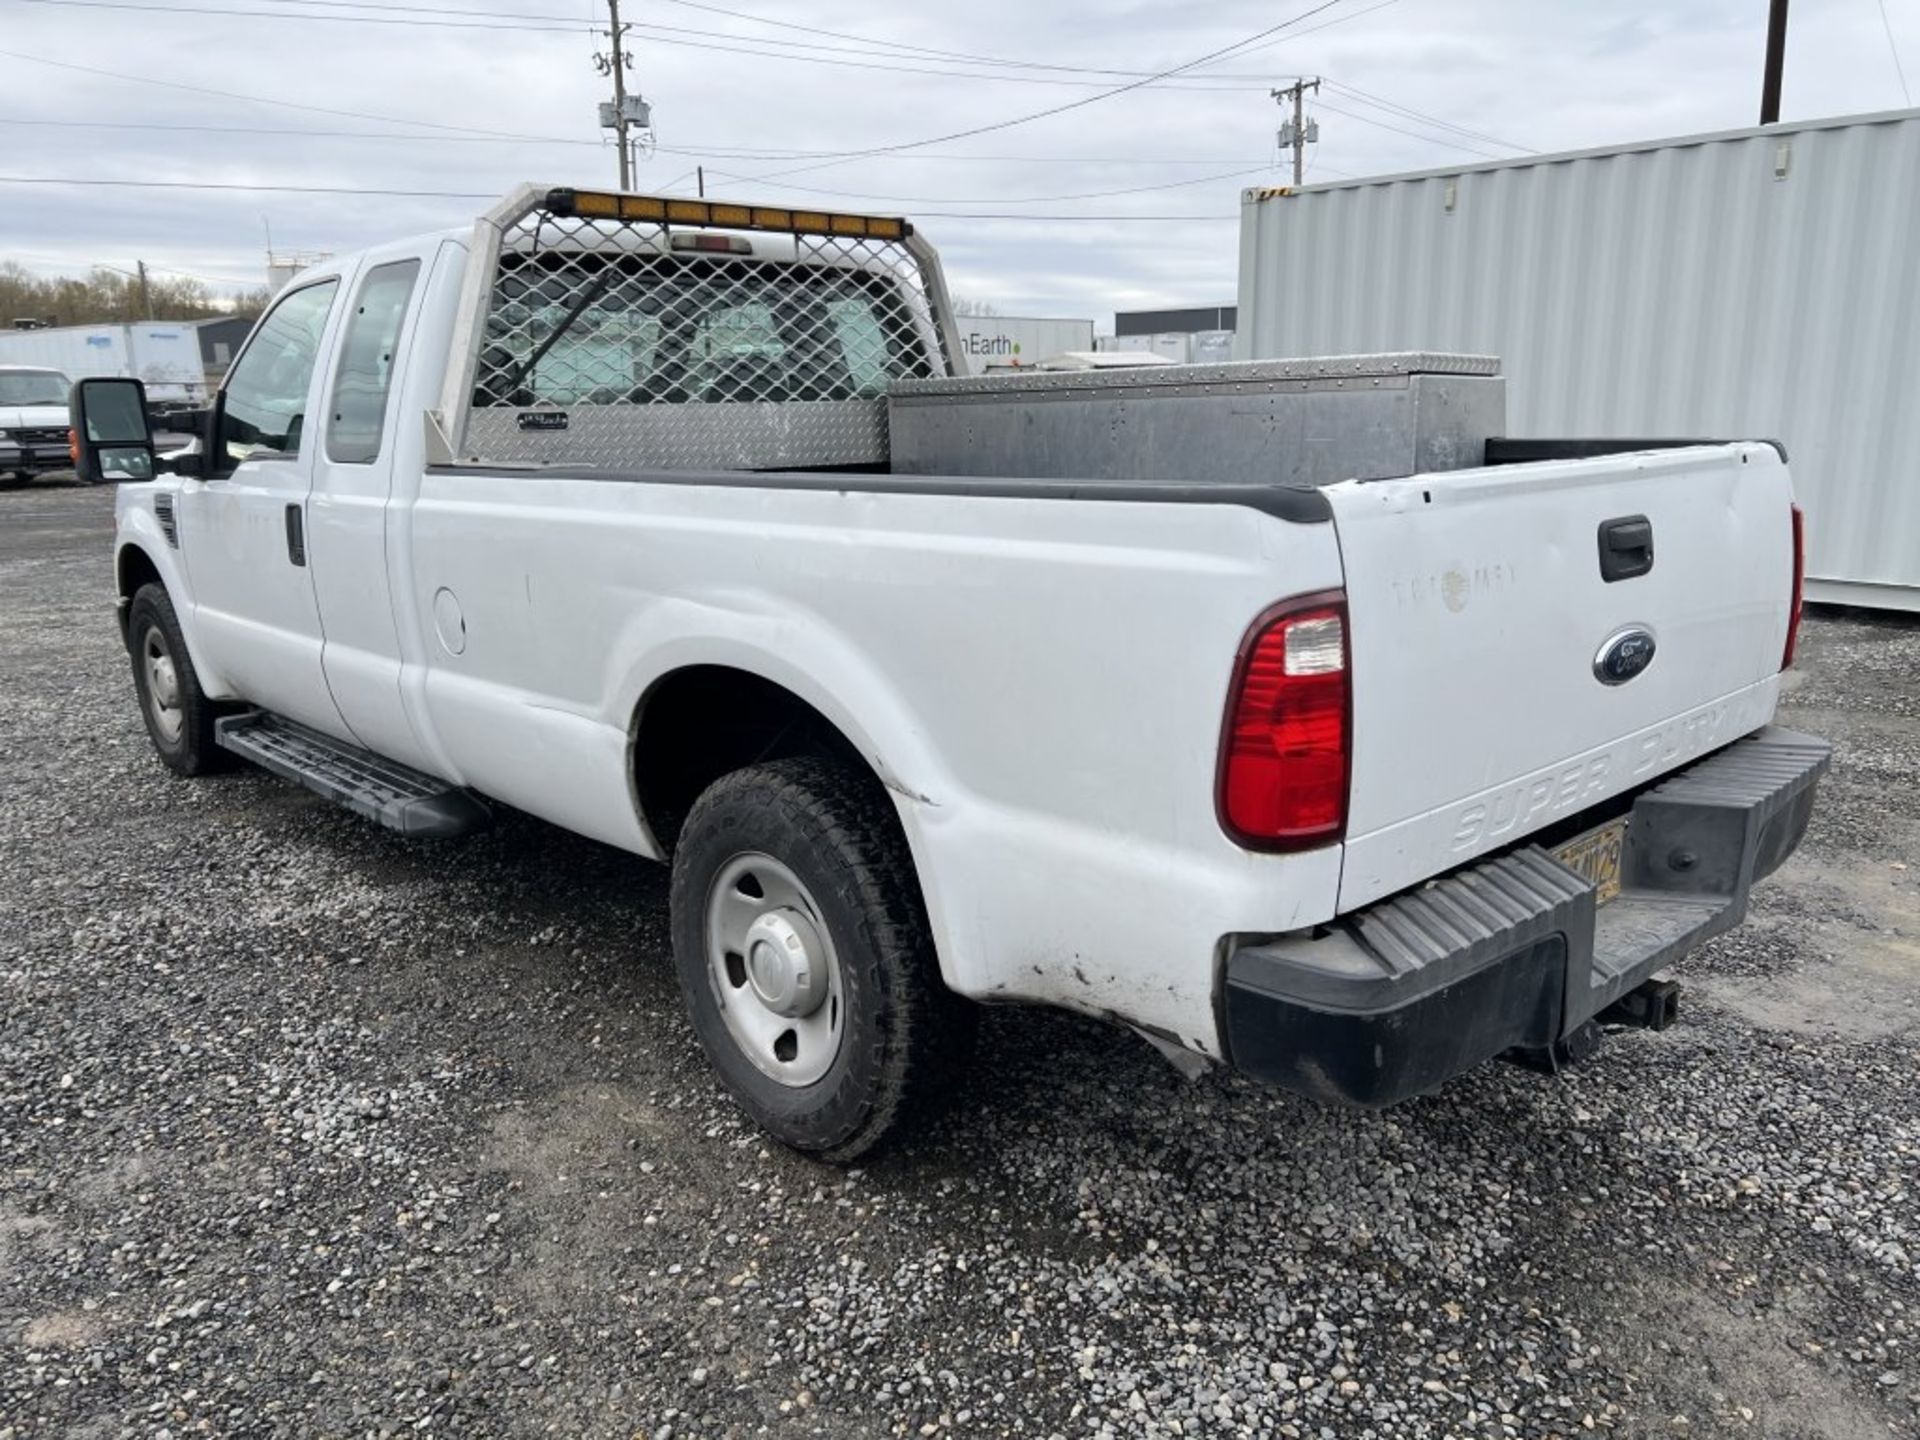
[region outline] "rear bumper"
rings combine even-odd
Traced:
[[[1342,918],[1321,938],[1279,940],[1240,948],[1228,956],[1221,999],[1228,1057],[1244,1073],[1321,1099],[1366,1107],[1380,1107],[1423,1092],[1511,1048],[1545,1049],[1574,1031],[1662,966],[1743,919],[1751,886],[1783,863],[1805,835],[1817,782],[1829,767],[1830,747],[1819,739],[1771,726],[1650,787],[1634,800],[1627,829],[1621,895],[1601,908],[1589,884],[1538,846],[1524,846]]]

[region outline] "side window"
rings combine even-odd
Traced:
[[[331,279],[290,292],[267,314],[230,373],[225,386],[221,437],[222,449],[230,459],[279,459],[297,457],[318,349],[338,283]]]
[[[421,263],[412,259],[373,267],[361,285],[356,306],[348,317],[332,391],[325,448],[329,460],[342,463],[370,463],[378,458],[392,378],[394,352]]]

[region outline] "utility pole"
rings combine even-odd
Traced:
[[[1779,119],[1781,88],[1787,25],[1788,0],[1770,0],[1768,32],[1764,67],[1760,122],[1762,126],[1777,124]]]
[[[1280,149],[1291,148],[1293,157],[1293,185],[1297,188],[1303,184],[1305,165],[1305,144],[1318,142],[1318,122],[1306,120],[1303,107],[1304,95],[1308,90],[1319,91],[1321,80],[1317,77],[1311,80],[1298,79],[1293,85],[1271,91],[1271,97],[1283,105],[1290,97],[1292,104],[1292,117],[1282,125],[1278,138]],[[1784,7],[1785,0],[1775,0]]]
[[[626,101],[625,70],[631,59],[624,47],[626,27],[621,24],[619,13],[619,0],[608,0],[610,14],[609,55],[594,55],[595,65],[603,75],[610,75],[613,83],[612,127],[615,132],[618,161],[618,182],[621,192],[632,189],[631,159],[628,138],[629,122]]]
[[[148,322],[155,319],[148,279],[147,266],[145,260],[137,260],[136,265],[141,307]]]
[[[704,166],[696,166],[697,188],[697,193],[703,199],[705,195],[704,178]]]

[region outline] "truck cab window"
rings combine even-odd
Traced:
[[[225,388],[220,440],[222,450],[229,459],[279,459],[297,457],[311,382],[321,340],[338,282],[333,278],[289,293],[266,315],[230,373]]]
[[[933,374],[915,304],[892,276],[876,270],[811,263],[650,254],[601,255],[557,249],[504,259],[476,379],[475,405],[502,406],[878,400],[892,379]]]
[[[378,458],[391,383],[394,354],[421,263],[416,258],[373,267],[361,285],[355,307],[347,320],[340,358],[333,385],[326,440],[327,457],[337,463],[370,463]]]

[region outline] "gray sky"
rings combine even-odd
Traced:
[[[1324,76],[1309,182],[1742,126],[1756,120],[1766,0],[1340,0],[1251,47],[1172,79],[991,133],[828,165],[791,152],[874,150],[1007,121],[1128,83],[1129,76],[1040,66],[1155,74],[1307,13],[1326,0],[700,0],[626,0],[639,89],[653,102],[659,152],[641,164],[636,189],[692,193],[694,164],[708,166],[708,194],[909,214],[940,246],[955,290],[1015,314],[1083,315],[1109,326],[1114,308],[1233,300],[1239,189],[1283,178],[1269,88],[1300,74]],[[0,175],[497,194],[519,180],[611,185],[616,164],[593,113],[608,86],[593,69],[592,0],[0,0]],[[0,254],[43,273],[148,263],[222,282],[260,283],[268,221],[276,249],[334,251],[468,220],[481,200],[0,184]],[[1912,85],[1920,86],[1920,0],[1864,0],[1794,0],[1783,109],[1786,120],[1898,108],[1905,103],[1887,28]],[[968,211],[1049,218],[986,220]],[[451,28],[450,20],[523,29]]]

